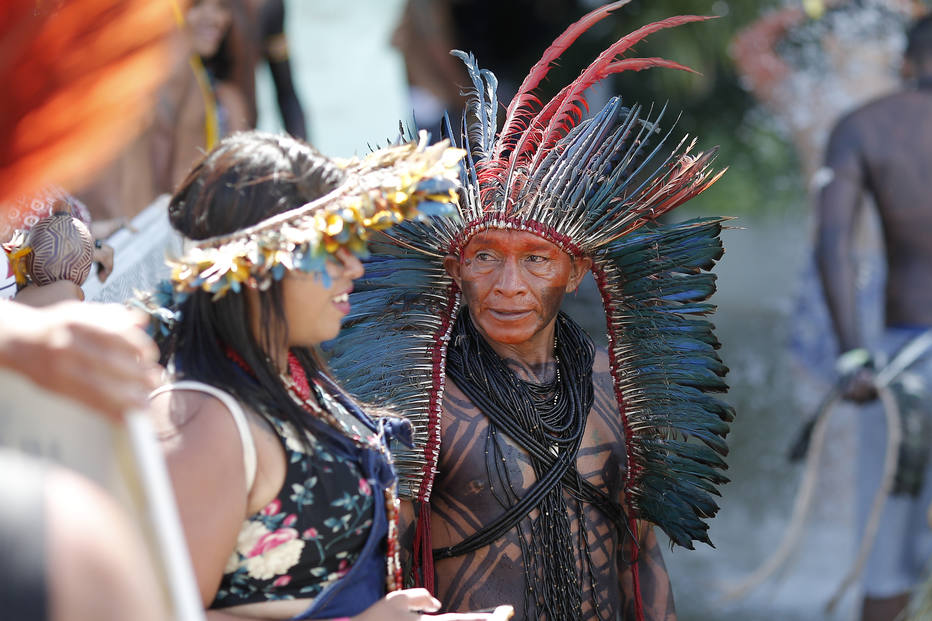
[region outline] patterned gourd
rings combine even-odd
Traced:
[[[86,225],[78,219],[66,213],[56,213],[37,222],[29,232],[27,244],[33,250],[26,258],[26,267],[31,280],[35,285],[46,285],[59,280],[69,280],[80,286],[87,278],[90,271],[94,249],[93,238]]]

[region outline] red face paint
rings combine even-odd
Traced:
[[[565,293],[574,289],[578,285],[577,266],[571,257],[555,245],[531,233],[520,231],[491,229],[475,235],[464,248],[459,263],[447,265],[461,288],[475,325],[492,342],[519,346],[549,333]]]

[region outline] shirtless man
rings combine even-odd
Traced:
[[[862,106],[840,120],[833,130],[824,163],[833,176],[819,195],[817,253],[824,290],[843,358],[852,359],[867,347],[859,331],[856,298],[856,267],[852,260],[856,221],[863,194],[871,194],[877,206],[886,250],[885,333],[879,348],[889,356],[918,334],[932,326],[932,289],[927,285],[932,277],[932,207],[928,194],[929,175],[932,170],[932,16],[919,19],[910,30],[902,70],[915,85]],[[925,513],[932,498],[931,473],[927,472],[925,488],[918,497],[898,496],[889,498],[882,518],[880,534],[867,566],[862,621],[893,620],[908,601],[908,592],[917,581],[932,548],[915,546],[928,538]],[[883,413],[876,404],[859,415],[860,435],[859,513],[862,527],[882,470],[885,436]],[[844,393],[846,399],[859,403],[876,402],[873,369],[864,367],[854,373]],[[932,356],[926,355],[911,369],[932,380]]]
[[[532,458],[497,421],[490,430],[490,410],[505,406],[516,395],[490,394],[481,407],[461,388],[455,369],[462,361],[456,346],[451,344],[442,418],[443,439],[432,507],[433,545],[442,552],[436,561],[437,589],[451,610],[484,609],[506,601],[516,607],[516,618],[559,618],[574,606],[566,590],[580,588],[583,619],[634,619],[633,567],[625,561],[623,547],[630,533],[620,529],[596,503],[576,500],[579,485],[558,485],[542,504],[514,527],[495,533],[495,541],[461,555],[448,556],[464,539],[502,515],[501,494],[511,501],[527,496],[542,472],[542,460]],[[565,294],[574,291],[591,265],[591,259],[572,257],[550,242],[526,231],[488,230],[473,237],[458,257],[448,256],[444,264],[463,294],[463,302],[478,335],[518,379],[545,391],[547,400],[564,395],[592,406],[555,425],[581,426],[582,434],[568,471],[572,478],[573,471],[621,508],[625,470],[624,434],[605,350],[595,352],[587,336],[564,315],[557,316]],[[639,554],[638,565],[647,619],[675,620],[672,591],[653,529],[646,523],[638,523]],[[546,617],[537,593],[524,591],[525,565],[541,559],[535,550],[544,545],[547,558],[557,551],[548,544],[570,544],[569,556],[560,559],[567,570],[566,583],[549,592],[545,583],[536,586],[564,600],[550,602]],[[486,462],[491,456],[503,465],[497,480],[488,480]],[[556,524],[540,519],[541,510],[564,512]],[[575,439],[560,441],[572,456]],[[557,358],[574,360],[558,370]],[[471,338],[456,328],[453,339]],[[572,367],[579,377],[566,378],[567,367]],[[541,421],[548,419],[542,408],[538,408]],[[567,532],[546,532],[551,528]]]
[[[706,521],[719,509],[712,498],[721,482],[731,409],[709,393],[726,389],[706,300],[715,288],[709,270],[722,252],[718,218],[659,226],[650,222],[713,184],[712,153],[691,153],[684,142],[661,162],[657,118],[614,97],[583,121],[578,95],[598,77],[631,68],[677,65],[661,59],[619,58],[651,31],[700,18],[687,16],[642,27],[612,45],[548,102],[535,91],[564,47],[623,5],[623,1],[599,7],[568,27],[530,72],[499,123],[495,77],[467,53],[453,52],[465,63],[471,80],[462,143],[468,151],[455,218],[433,218],[395,227],[383,238],[373,240],[365,274],[350,297],[354,309],[339,337],[329,345],[331,370],[360,398],[403,410],[414,426],[412,450],[394,450],[400,497],[412,500],[413,538],[401,546],[411,550],[411,576],[453,609],[473,610],[511,603],[517,618],[552,621],[670,621],[676,619],[670,583],[652,526],[660,528],[677,544],[692,549],[694,541],[709,542]],[[588,270],[594,275],[605,310],[609,349],[597,353],[588,335],[559,309],[566,294],[575,290]]]

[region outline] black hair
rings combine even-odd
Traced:
[[[224,139],[195,166],[171,198],[168,209],[171,225],[187,239],[198,240],[231,233],[319,198],[337,187],[344,177],[342,170],[308,144],[289,136],[250,131],[238,133]],[[274,281],[268,289],[256,292],[259,303],[250,307],[245,291],[229,291],[215,301],[211,293],[199,290],[191,294],[179,307],[181,315],[167,337],[160,342],[163,363],[170,363],[176,378],[197,380],[223,389],[261,415],[271,414],[304,429],[319,429],[309,424],[307,414],[293,402],[279,378],[279,370],[270,359],[274,347],[288,337],[281,281]],[[320,356],[309,348],[293,347],[293,351],[309,377],[327,372]],[[253,325],[263,326],[260,334],[254,334]],[[248,367],[248,374],[238,362],[237,357]],[[259,315],[256,322],[251,315],[256,309]]]
[[[233,59],[231,51],[230,32],[228,31],[224,36],[217,50],[212,56],[201,59],[203,64],[209,75],[218,81],[223,82],[231,79],[233,72]]]
[[[234,55],[233,34],[237,15],[232,4],[228,1],[225,8],[230,13],[230,22],[218,45],[217,49],[211,57],[200,57],[205,69],[214,80],[222,82],[230,80],[233,76],[235,61]],[[195,1],[191,6],[198,5]]]
[[[927,14],[913,22],[907,33],[907,45],[905,53],[906,57],[915,62],[927,62],[932,60],[932,14]]]

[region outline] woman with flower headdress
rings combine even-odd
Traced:
[[[245,618],[418,619],[422,611],[436,610],[440,604],[425,590],[401,590],[397,543],[395,477],[387,447],[392,437],[403,442],[411,435],[407,421],[392,417],[371,418],[334,382],[314,349],[337,334],[349,307],[347,297],[363,268],[351,250],[361,250],[368,232],[414,216],[441,213],[452,198],[459,152],[445,147],[408,144],[377,151],[361,161],[335,162],[292,137],[249,132],[227,137],[194,168],[172,198],[169,208],[172,225],[190,241],[188,254],[174,263],[172,287],[161,290],[169,300],[161,349],[173,381],[153,393],[152,410],[160,432],[198,582],[209,619]],[[453,615],[450,619],[490,619],[489,614]]]

